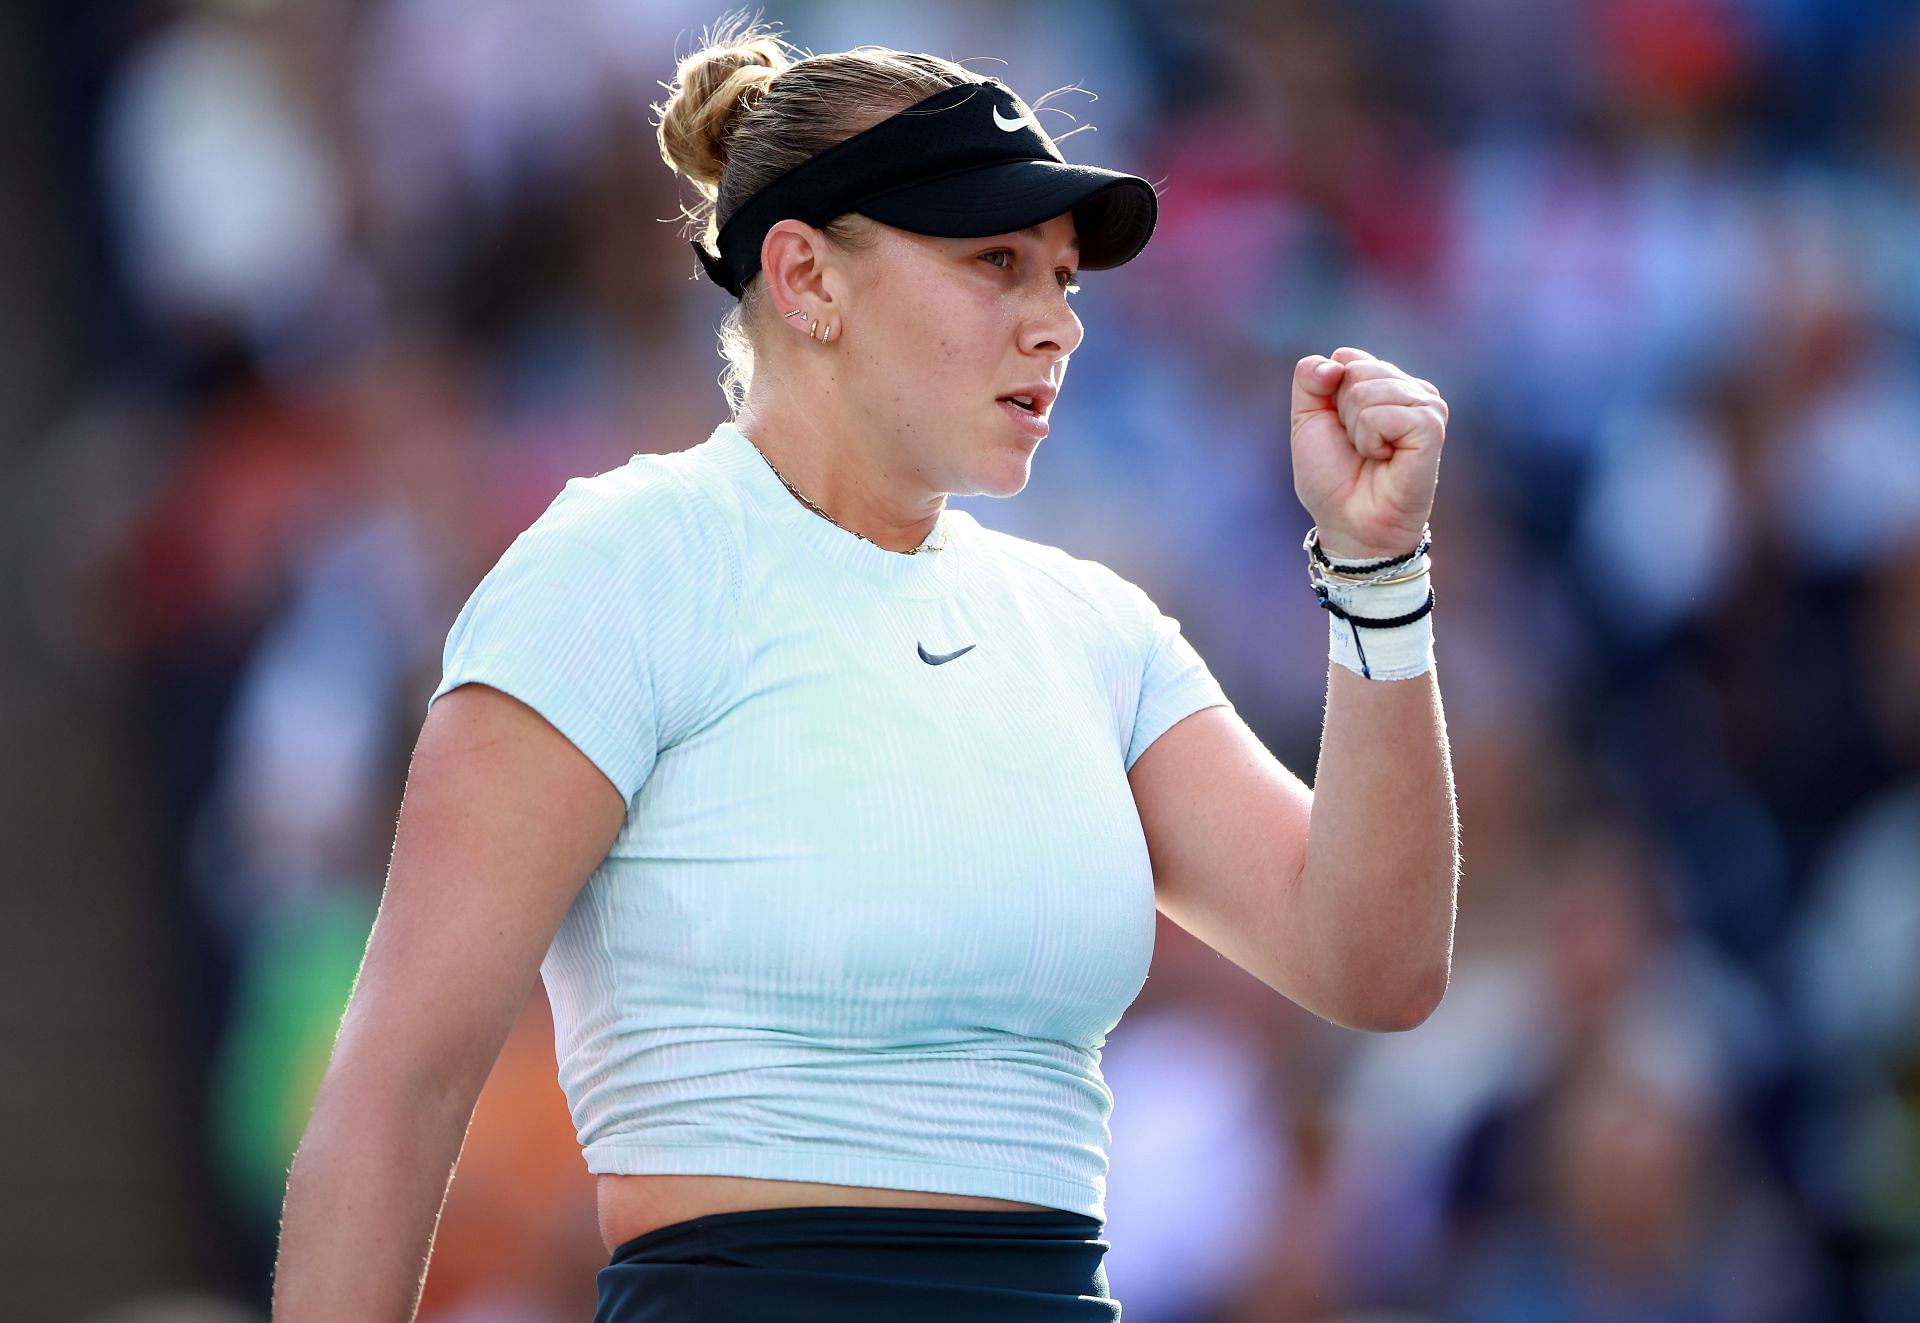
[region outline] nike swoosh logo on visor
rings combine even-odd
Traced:
[[[1029,121],[1024,117],[1020,117],[1009,120],[1003,117],[997,107],[992,108],[993,117],[997,127],[1004,131],[1013,132],[1029,125]]]

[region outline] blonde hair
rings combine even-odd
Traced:
[[[986,80],[984,76],[939,57],[872,46],[817,56],[793,47],[758,19],[733,14],[702,38],[702,48],[680,60],[666,102],[657,105],[659,150],[669,166],[692,182],[700,198],[682,216],[709,252],[716,251],[718,232],[745,199],[804,161],[945,88]],[[722,320],[719,350],[728,363],[719,380],[737,416],[751,384],[754,361],[753,331],[760,323],[765,283],[757,274]],[[831,241],[856,252],[872,246],[871,221],[850,213],[821,227]]]

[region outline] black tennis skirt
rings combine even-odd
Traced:
[[[1117,1323],[1122,1307],[1109,1294],[1099,1220],[1060,1209],[1044,1212],[848,1206],[748,1210],[707,1215],[665,1226],[621,1244],[598,1275],[598,1306],[593,1323],[899,1323],[981,1323]]]

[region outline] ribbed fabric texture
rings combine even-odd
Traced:
[[[946,548],[904,556],[855,537],[799,504],[742,431],[723,422],[703,444],[571,482],[480,583],[450,630],[437,697],[468,681],[489,684],[531,705],[590,758],[629,801],[626,826],[563,920],[541,969],[554,1011],[560,1077],[590,1172],[725,1174],[996,1196],[1103,1218],[1112,1095],[1100,1073],[1100,1048],[1147,978],[1156,915],[1147,847],[1126,774],[1137,756],[1184,715],[1228,701],[1198,654],[1142,591],[1102,565],[983,527],[965,510],[945,510]]]

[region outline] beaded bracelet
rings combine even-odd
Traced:
[[[1424,526],[1419,543],[1413,550],[1402,555],[1376,561],[1356,564],[1337,562],[1329,556],[1319,542],[1319,531],[1317,525],[1310,528],[1303,542],[1303,548],[1325,569],[1336,577],[1352,579],[1354,575],[1365,576],[1417,559],[1431,548],[1431,530],[1429,524]],[[1360,578],[1356,582],[1374,582],[1369,578]]]

